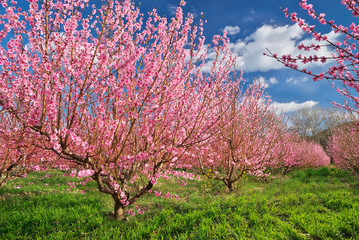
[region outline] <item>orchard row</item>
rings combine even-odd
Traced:
[[[193,15],[182,13],[183,0],[172,19],[159,16],[155,9],[145,18],[130,0],[118,1],[105,1],[101,7],[90,5],[87,0],[63,1],[48,0],[43,3],[30,0],[28,9],[24,11],[16,6],[16,2],[2,1],[7,13],[0,17],[0,64],[1,68],[0,95],[0,165],[1,183],[29,171],[52,167],[72,170],[79,177],[90,178],[97,182],[99,191],[111,195],[115,203],[114,214],[117,219],[125,219],[125,209],[133,204],[142,196],[150,192],[160,178],[166,179],[175,177],[181,180],[206,175],[224,182],[230,191],[238,180],[246,173],[267,180],[273,170],[287,172],[296,167],[316,167],[329,164],[330,159],[319,145],[303,140],[296,134],[287,130],[284,116],[275,114],[259,83],[246,83],[235,67],[235,57],[229,52],[227,35],[213,36],[212,44],[217,59],[208,64],[202,20],[195,24]],[[343,158],[340,138],[345,135],[339,132],[333,139],[332,155],[341,162]],[[356,129],[348,131],[356,138],[358,133]]]

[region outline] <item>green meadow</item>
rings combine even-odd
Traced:
[[[332,167],[325,167],[317,169],[297,170],[285,176],[278,175],[267,184],[250,177],[238,182],[236,192],[228,193],[223,183],[208,179],[189,181],[185,187],[173,180],[161,181],[153,190],[161,191],[163,195],[168,192],[179,195],[180,199],[168,199],[157,197],[153,194],[148,194],[135,205],[146,212],[142,215],[129,216],[127,221],[117,221],[111,217],[113,203],[110,196],[98,192],[95,182],[91,182],[84,186],[80,185],[69,190],[68,182],[78,182],[80,180],[64,176],[63,172],[31,173],[24,179],[17,179],[0,188],[0,239],[198,239],[359,239],[359,177]]]

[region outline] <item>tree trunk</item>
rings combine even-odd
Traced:
[[[233,192],[234,188],[233,181],[227,180],[228,179],[223,179],[223,180],[225,184],[228,188],[229,192]]]
[[[229,192],[233,192],[234,191],[234,187],[233,182],[228,182],[228,186],[227,184],[229,191]]]
[[[289,166],[285,166],[283,172],[283,176],[287,175],[289,173],[290,169],[290,167]]]
[[[125,213],[123,204],[119,201],[117,201],[115,200],[114,217],[115,219],[120,220],[125,220]]]

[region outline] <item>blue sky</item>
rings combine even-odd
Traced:
[[[239,68],[244,69],[244,77],[250,80],[256,78],[267,86],[266,91],[271,97],[277,107],[281,110],[288,112],[304,107],[310,107],[318,104],[325,107],[330,105],[330,101],[337,101],[342,102],[341,95],[336,92],[326,80],[314,82],[309,76],[284,67],[273,60],[262,55],[266,48],[281,54],[288,53],[300,54],[295,47],[302,41],[311,42],[311,36],[305,33],[286,17],[279,7],[288,8],[289,12],[296,11],[300,17],[307,19],[310,24],[321,25],[311,19],[300,7],[297,0],[220,0],[186,0],[185,12],[191,11],[198,17],[202,11],[207,22],[204,31],[208,44],[214,34],[222,34],[224,29],[228,29],[232,49],[237,56]],[[313,4],[317,12],[325,12],[328,20],[334,19],[339,24],[348,25],[355,20],[342,4],[340,0],[307,0]],[[172,16],[175,8],[179,5],[179,0],[138,0],[134,2],[141,2],[141,12],[149,12],[154,6],[160,14],[168,17]],[[320,31],[324,33],[329,33],[331,29],[322,25]],[[323,49],[323,54],[330,54],[331,49]],[[317,65],[317,69],[325,69],[329,66]],[[331,33],[332,38],[339,38]]]

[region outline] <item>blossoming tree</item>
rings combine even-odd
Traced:
[[[283,116],[277,116],[272,108],[270,104],[270,100],[265,98],[264,93],[264,88],[257,84],[252,84],[246,91],[240,99],[230,105],[230,110],[225,113],[224,122],[229,122],[229,124],[224,124],[218,133],[207,143],[206,150],[196,154],[197,165],[202,174],[209,175],[214,179],[223,181],[230,191],[234,190],[236,182],[246,173],[266,179],[269,173],[266,170],[277,165],[277,150],[281,150],[282,140],[282,135],[284,131]]]
[[[302,168],[314,168],[324,166],[330,164],[330,157],[326,153],[321,145],[318,144],[313,141],[308,141],[297,133],[295,132],[287,132],[282,135],[282,145],[275,150],[275,158],[277,159],[277,163],[276,167],[282,171],[283,175],[285,175],[294,169]]]
[[[186,3],[182,0],[174,17],[169,20],[159,16],[154,9],[144,23],[143,16],[130,0],[118,1],[104,1],[101,7],[90,6],[87,0],[64,1],[47,0],[42,3],[29,0],[29,9],[25,11],[5,2],[6,13],[0,17],[0,60],[1,72],[0,79],[0,108],[6,111],[19,122],[34,140],[37,147],[52,153],[59,157],[65,163],[75,163],[80,170],[79,177],[90,177],[96,181],[99,191],[111,195],[115,202],[114,216],[119,219],[125,218],[125,209],[151,190],[160,177],[168,178],[173,175],[187,177],[187,173],[175,172],[174,169],[189,164],[184,157],[190,149],[211,137],[224,123],[222,117],[226,111],[218,111],[219,107],[226,109],[221,102],[231,103],[237,97],[236,86],[240,80],[232,69],[235,59],[228,53],[226,36],[214,36],[213,46],[218,56],[207,77],[200,70],[205,63],[206,49],[202,33],[203,23],[195,25],[191,13],[184,18],[181,7]]]

